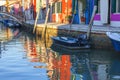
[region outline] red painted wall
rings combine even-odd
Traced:
[[[61,23],[65,23],[66,21],[65,17],[69,15],[72,15],[72,0],[62,0],[62,13],[59,13],[58,16],[58,22]],[[56,22],[56,14],[52,14],[52,21],[55,22]],[[68,2],[65,2],[66,1]]]
[[[34,10],[33,16],[34,20],[36,17],[36,7],[37,3],[36,5],[36,0],[33,0],[33,12]]]

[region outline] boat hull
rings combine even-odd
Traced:
[[[88,44],[84,45],[80,45],[77,40],[76,38],[70,38],[66,37],[62,38],[63,37],[52,37],[53,43],[61,47],[69,49],[89,49],[90,47],[90,45]],[[66,38],[67,39],[63,39],[65,38]]]
[[[110,39],[114,48],[117,52],[120,52],[120,42],[116,41],[117,40]]]
[[[120,34],[118,33],[106,32],[108,33],[106,33],[109,38],[111,41],[114,48],[117,52],[120,52]]]
[[[52,39],[54,43],[55,43],[67,46],[79,46],[75,41],[70,43],[68,42],[66,42],[68,41],[59,37],[55,37],[57,38],[53,37]],[[74,40],[76,40],[72,38],[71,41]],[[70,40],[69,39],[69,41],[70,41]]]

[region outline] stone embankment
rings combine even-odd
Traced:
[[[108,31],[119,32],[120,34],[120,27],[115,27],[107,25],[100,26],[94,25],[93,25],[91,30],[91,34],[90,38],[92,46],[92,48],[97,49],[104,49],[113,50],[113,48],[111,44],[111,42],[108,37],[107,37],[105,33]],[[53,36],[62,35],[66,36],[70,35],[71,36],[76,37],[80,34],[86,34],[88,29],[88,25],[72,24],[71,28],[70,25],[71,24],[66,24],[52,23],[48,23],[47,26],[47,34],[49,37]],[[45,21],[38,21],[36,28],[36,35],[41,35],[44,27],[45,27],[44,22]],[[34,26],[34,21],[26,21],[24,24],[25,31],[26,30],[30,32],[33,32]],[[69,31],[70,29],[70,33]]]

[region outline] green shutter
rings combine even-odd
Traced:
[[[62,9],[61,2],[57,2],[57,13],[61,13],[62,10],[60,9]]]
[[[98,1],[100,0],[95,0],[94,5],[98,6]]]
[[[118,0],[118,11],[120,14],[120,0]]]
[[[116,11],[116,0],[112,0],[112,4],[111,9],[112,13],[115,13]]]
[[[52,13],[55,13],[55,4],[53,4],[52,9]]]
[[[72,14],[76,13],[75,12],[75,1],[77,0],[72,0]]]

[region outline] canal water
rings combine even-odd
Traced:
[[[113,51],[97,50],[85,50],[81,51],[77,50],[76,51],[64,49],[56,45],[53,45],[51,39],[49,38],[45,40],[47,41],[42,40],[38,37],[36,37],[33,35],[29,33],[22,32],[21,30],[12,28],[12,29],[5,27],[4,28],[1,24],[0,29],[0,80],[120,80],[120,54]]]

